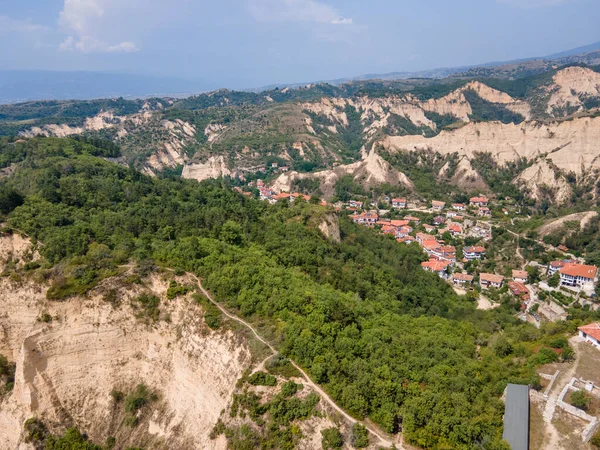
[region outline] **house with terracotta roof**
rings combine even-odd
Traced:
[[[453,246],[441,246],[432,249],[432,254],[439,259],[452,263],[452,264],[456,262],[456,248]]]
[[[485,248],[481,246],[469,246],[471,247],[466,247],[463,252],[465,259],[469,260],[479,259],[484,256],[485,256]]]
[[[396,238],[403,238],[408,236],[413,230],[413,228],[409,226],[404,226],[396,229],[396,235],[395,233]],[[414,238],[411,240],[414,241]]]
[[[445,207],[446,203],[442,201],[433,200],[431,203],[432,203],[432,210],[441,212]]]
[[[441,248],[441,244],[434,239],[430,240],[426,240],[421,242],[421,245],[424,251],[429,255],[433,255],[435,251],[436,251]]]
[[[449,223],[448,225],[448,229],[449,233],[453,236],[458,236],[462,235],[463,230],[461,225],[457,223]]]
[[[568,247],[564,246],[566,245],[561,244],[557,246],[557,249],[563,252],[567,252],[569,251]]]
[[[408,244],[415,242],[415,238],[409,235],[407,235],[405,236],[399,237],[395,240],[398,242]]]
[[[350,216],[353,221],[358,224],[370,226],[374,226],[378,222],[379,218],[377,213],[371,212],[363,212],[363,213],[356,215]]]
[[[427,233],[431,233],[436,230],[436,227],[431,225],[425,224],[423,226],[425,230]]]
[[[404,219],[410,221],[410,222],[414,222],[416,224],[420,224],[421,220],[417,217],[409,215],[407,216],[405,216]]]
[[[472,197],[474,198],[470,198],[470,206],[474,207],[476,206],[481,207],[485,207],[487,206],[489,201],[487,197]]]
[[[512,270],[512,277],[513,281],[523,283],[527,283],[528,279],[528,275],[527,271],[521,270]]]
[[[530,293],[528,289],[523,282],[512,281],[508,283],[509,289],[512,293],[514,295],[521,298],[524,301],[529,301],[530,295]]]
[[[461,203],[453,203],[452,206],[453,209],[457,211],[464,211],[466,208],[465,204]]]
[[[429,234],[419,232],[419,233],[416,234],[416,240],[421,244],[426,241],[434,241],[436,240],[434,236]]]
[[[560,269],[561,286],[575,287],[579,288],[586,287],[593,287],[596,280],[597,270],[596,266],[577,264],[571,263],[566,265]]]
[[[427,271],[438,274],[442,278],[447,278],[447,268],[450,264],[448,262],[434,259],[430,259],[429,261],[421,263],[422,268]]]
[[[350,200],[347,202],[347,206],[351,208],[363,209],[363,203],[362,201]]]
[[[500,275],[487,273],[480,273],[480,284],[482,288],[498,288],[498,289],[502,287],[504,281],[504,277]]]
[[[547,272],[548,276],[551,276],[558,271],[563,268],[567,264],[571,263],[571,261],[558,260],[556,261],[551,261],[548,266],[548,270]]]
[[[472,283],[473,279],[474,279],[473,275],[472,275],[465,273],[453,273],[452,276],[452,281],[454,285],[458,285],[463,286]]]
[[[407,220],[392,220],[391,219],[390,224],[396,227],[399,227],[408,226],[410,222]]]
[[[480,207],[477,212],[477,215],[481,217],[491,217],[491,212],[489,208],[485,207]]]
[[[407,202],[406,198],[393,198],[392,201],[392,207],[395,208],[399,209],[403,209],[407,207]]]
[[[438,226],[444,224],[446,219],[442,216],[441,215],[434,217],[433,221],[434,225]]]
[[[579,336],[587,342],[593,344],[596,348],[600,349],[600,323],[596,322],[597,323],[592,323],[584,326],[578,327],[579,332]]]

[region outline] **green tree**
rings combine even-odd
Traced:
[[[591,401],[591,396],[583,390],[578,390],[571,393],[570,401],[572,405],[578,408],[586,411]]]
[[[321,431],[322,439],[321,441],[323,450],[333,449],[333,450],[342,448],[343,444],[343,438],[339,430],[335,427],[331,427]]]
[[[368,432],[365,426],[357,422],[352,426],[352,443],[355,448],[364,448],[368,447],[369,443],[369,439]]]
[[[552,275],[552,276],[548,278],[548,285],[551,287],[558,287],[560,283],[560,274],[557,272]]]

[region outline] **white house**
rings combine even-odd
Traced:
[[[407,207],[407,200],[404,198],[393,198],[392,200],[392,204],[393,208],[400,208],[402,209]]]
[[[527,271],[523,270],[512,270],[512,277],[513,281],[522,283],[526,284],[528,281],[528,275]]]
[[[578,328],[579,332],[579,336],[595,346],[595,347],[600,349],[600,324],[600,323],[596,323],[598,322],[583,326]]]
[[[485,255],[485,248],[481,246],[472,246],[464,249],[463,253],[465,258],[468,260],[479,259],[483,256]]]
[[[561,286],[578,287],[594,287],[597,271],[596,266],[576,264],[571,263],[566,265],[560,269]]]

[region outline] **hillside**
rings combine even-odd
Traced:
[[[0,134],[27,137],[39,135],[64,137],[75,135],[111,141],[122,150],[121,162],[132,165],[150,175],[177,174],[198,180],[224,176],[246,181],[264,177],[278,189],[290,188],[294,180],[302,180],[307,193],[319,192],[331,199],[337,181],[348,174],[367,191],[380,183],[399,187],[398,191],[414,188],[422,194],[419,181],[411,178],[413,168],[396,161],[393,175],[372,165],[366,178],[360,168],[370,164],[366,157],[375,151],[390,162],[388,154],[401,150],[419,154],[430,151],[439,155],[440,168],[451,159],[460,165],[460,174],[443,170],[443,177],[454,191],[494,190],[473,161],[477,153],[490,154],[499,168],[508,163],[523,162],[520,173],[513,173],[513,185],[526,188],[525,195],[537,201],[547,197],[551,202],[566,203],[574,191],[588,189],[597,179],[595,165],[596,117],[600,104],[600,73],[590,67],[568,66],[514,79],[487,77],[456,77],[439,80],[361,81],[334,86],[319,84],[293,89],[276,89],[259,93],[220,91],[179,100],[159,99],[140,101],[39,102],[0,107]],[[274,165],[295,173],[283,174]]]
[[[459,296],[439,277],[421,270],[422,251],[354,224],[332,209],[300,201],[270,205],[234,192],[223,180],[199,183],[178,178],[153,178],[106,160],[115,151],[75,139],[39,138],[24,140],[1,139],[0,166],[12,168],[0,181],[0,209],[3,235],[15,253],[3,258],[2,301],[14,312],[0,318],[3,330],[1,352],[14,367],[14,385],[7,381],[0,409],[0,431],[11,443],[22,442],[42,425],[33,420],[24,431],[18,424],[30,416],[44,423],[44,440],[51,442],[72,426],[100,443],[113,436],[120,447],[134,445],[146,448],[245,448],[243,442],[266,448],[316,448],[326,428],[338,428],[348,448],[362,430],[350,426],[352,420],[368,418],[376,433],[401,447],[403,441],[429,450],[437,447],[505,449],[501,440],[503,404],[500,398],[507,382],[540,384],[534,368],[542,362],[534,350],[555,341],[564,329],[536,328],[513,317],[518,305],[510,301],[491,311],[478,311],[468,296]],[[283,356],[273,358],[251,335],[260,336]],[[329,399],[350,414],[341,419]],[[244,324],[231,318],[237,315],[255,328],[255,335]],[[376,435],[368,433],[373,448],[380,444]],[[303,369],[312,381],[299,375],[293,364]],[[211,294],[222,310],[207,300]],[[200,290],[199,280],[209,292]]]

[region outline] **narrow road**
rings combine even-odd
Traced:
[[[291,364],[301,373],[306,383],[316,392],[333,408],[352,424],[359,422],[366,427],[371,434],[379,439],[379,444],[385,447],[391,447],[395,444],[397,449],[405,449],[402,446],[398,447],[399,444],[391,442],[383,437],[375,430],[364,422],[355,419],[338,406],[332,398],[312,380],[300,366],[290,359]],[[190,274],[196,281],[203,295],[213,304],[227,317],[247,327],[261,343],[265,344],[272,352],[274,357],[278,352],[268,341],[261,337],[254,327],[244,320],[229,312],[216,301],[202,285],[201,280],[193,274]]]

